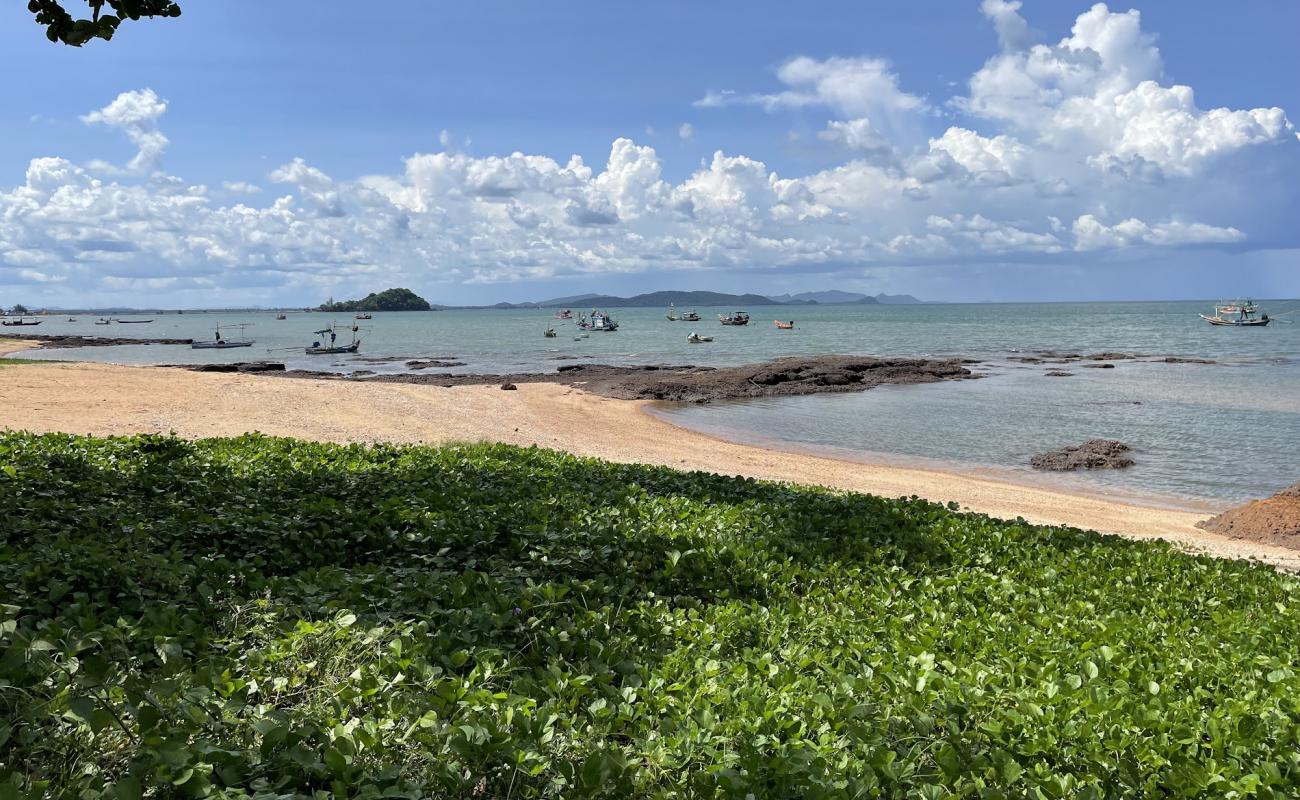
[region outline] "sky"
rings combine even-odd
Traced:
[[[182,18],[124,23],[114,40],[74,48],[48,43],[22,2],[0,8],[0,62],[10,79],[0,91],[0,306],[161,305],[165,306],[304,305],[403,285],[438,303],[519,302],[579,293],[698,289],[775,294],[832,288],[954,301],[1300,297],[1300,51],[1300,3],[1247,0],[1233,4],[1149,0],[1139,5],[997,0],[918,0],[911,2],[598,2],[433,4],[404,0],[368,7],[293,0],[182,0]]]

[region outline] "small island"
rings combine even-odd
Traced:
[[[431,311],[431,305],[424,299],[407,288],[391,288],[380,292],[370,294],[359,300],[334,301],[332,298],[318,307],[319,311],[332,312],[383,311]]]

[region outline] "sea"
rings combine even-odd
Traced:
[[[844,354],[969,358],[978,380],[877,388],[866,392],[658,406],[651,412],[676,425],[724,439],[867,462],[941,469],[1172,508],[1213,511],[1300,482],[1300,300],[1259,301],[1275,322],[1265,328],[1213,328],[1197,316],[1211,312],[1213,301],[1074,303],[775,306],[744,309],[754,318],[748,327],[721,326],[716,317],[731,308],[699,308],[700,322],[668,321],[662,308],[607,308],[619,323],[618,332],[581,335],[572,321],[555,320],[553,310],[458,309],[428,312],[377,312],[366,322],[347,315],[297,311],[278,321],[272,312],[190,312],[130,317],[154,319],[150,324],[94,325],[94,316],[46,317],[40,328],[8,329],[5,333],[76,334],[130,338],[211,338],[218,324],[225,339],[251,338],[254,346],[229,350],[194,350],[185,345],[138,345],[30,351],[24,357],[134,364],[182,364],[256,360],[282,361],[291,369],[381,373],[409,372],[405,360],[439,358],[465,362],[448,372],[496,373],[550,371],[572,363],[729,365],[796,355]],[[1131,445],[1136,465],[1128,470],[1043,474],[1029,468],[1031,455],[1091,438],[1113,438]],[[363,343],[355,356],[307,356],[304,351],[330,323],[340,328],[339,343],[350,341],[354,324]],[[1137,356],[1110,361],[1112,369],[1025,361],[1045,351],[1086,355],[1109,352]],[[715,337],[711,343],[687,343],[692,331]],[[795,321],[794,330],[776,330],[775,319]],[[1165,358],[1210,360],[1215,363],[1167,363]],[[1049,368],[1072,373],[1066,377],[1049,377]]]

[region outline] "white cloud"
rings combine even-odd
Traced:
[[[1137,218],[1129,218],[1108,227],[1091,214],[1078,217],[1073,224],[1073,232],[1076,240],[1075,250],[1090,250],[1121,247],[1141,243],[1160,245],[1222,244],[1242,241],[1246,236],[1234,227],[1218,227],[1201,223],[1187,223],[1177,220],[1152,225]]]
[[[679,126],[678,131],[679,138],[683,140],[689,140],[693,138],[695,133],[694,126],[688,122],[684,122]]]
[[[1139,11],[1112,12],[1101,2],[1079,15],[1069,35],[1054,45],[1032,44],[1025,39],[1028,29],[1018,12],[1019,3],[1002,0],[985,0],[983,9],[998,29],[1004,50],[989,60],[970,80],[970,96],[959,99],[958,105],[978,116],[1012,125],[1043,149],[1056,149],[1064,158],[1074,154],[1100,172],[1116,172],[1146,180],[1157,180],[1171,174],[1190,175],[1210,160],[1252,145],[1288,140],[1295,131],[1280,108],[1202,110],[1196,107],[1191,86],[1160,84],[1164,67],[1153,37],[1142,30]]]
[[[224,190],[236,194],[256,194],[262,191],[261,187],[249,182],[239,181],[223,181],[222,186]]]
[[[82,121],[88,124],[100,124],[122,130],[139,150],[136,155],[127,166],[134,171],[148,171],[154,169],[170,142],[157,128],[158,121],[167,110],[167,103],[159,98],[151,88],[143,90],[123,92],[107,106],[82,117]]]
[[[784,63],[777,71],[777,79],[787,88],[775,93],[740,94],[731,90],[711,91],[693,104],[697,107],[710,108],[745,104],[758,105],[769,111],[810,106],[825,106],[845,117],[890,117],[897,114],[921,111],[927,106],[921,97],[900,90],[898,77],[885,60],[877,58],[845,58],[837,57],[821,60],[800,56]]]
[[[314,297],[358,285],[507,282],[599,273],[716,269],[821,270],[934,263],[960,270],[978,262],[1104,260],[1112,250],[1218,246],[1236,249],[1294,247],[1300,152],[1291,124],[1280,109],[1198,109],[1191,88],[1163,83],[1159,53],[1136,12],[1114,14],[1099,4],[1078,17],[1069,35],[1052,45],[1037,44],[1015,1],[984,0],[982,8],[998,32],[1000,48],[973,78],[956,108],[969,116],[942,127],[924,99],[909,93],[883,60],[871,58],[793,58],[778,69],[779,91],[764,94],[710,93],[696,104],[707,109],[743,104],[815,116],[821,154],[839,161],[807,174],[786,175],[755,156],[719,150],[687,176],[670,180],[656,149],[619,137],[599,164],[520,152],[476,157],[453,149],[451,133],[440,134],[441,151],[413,153],[395,173],[334,177],[300,156],[268,172],[266,194],[254,182],[225,181],[217,192],[160,171],[168,140],[159,129],[168,105],[149,90],[125,92],[83,121],[120,130],[139,148],[128,169],[55,157],[33,157],[24,176],[0,190],[0,285],[48,286],[48,291],[255,293],[274,290]],[[793,147],[818,148],[817,142],[790,138]],[[677,136],[689,139],[694,128],[683,123]],[[920,135],[899,135],[910,124]]]

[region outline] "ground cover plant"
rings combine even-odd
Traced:
[[[1295,797],[1300,790],[1300,631],[1295,580],[1266,568],[1184,555],[1165,546],[961,514],[919,500],[890,500],[651,467],[606,464],[543,450],[484,445],[451,448],[339,446],[251,436],[227,441],[0,434],[0,797],[909,797],[924,798]]]

